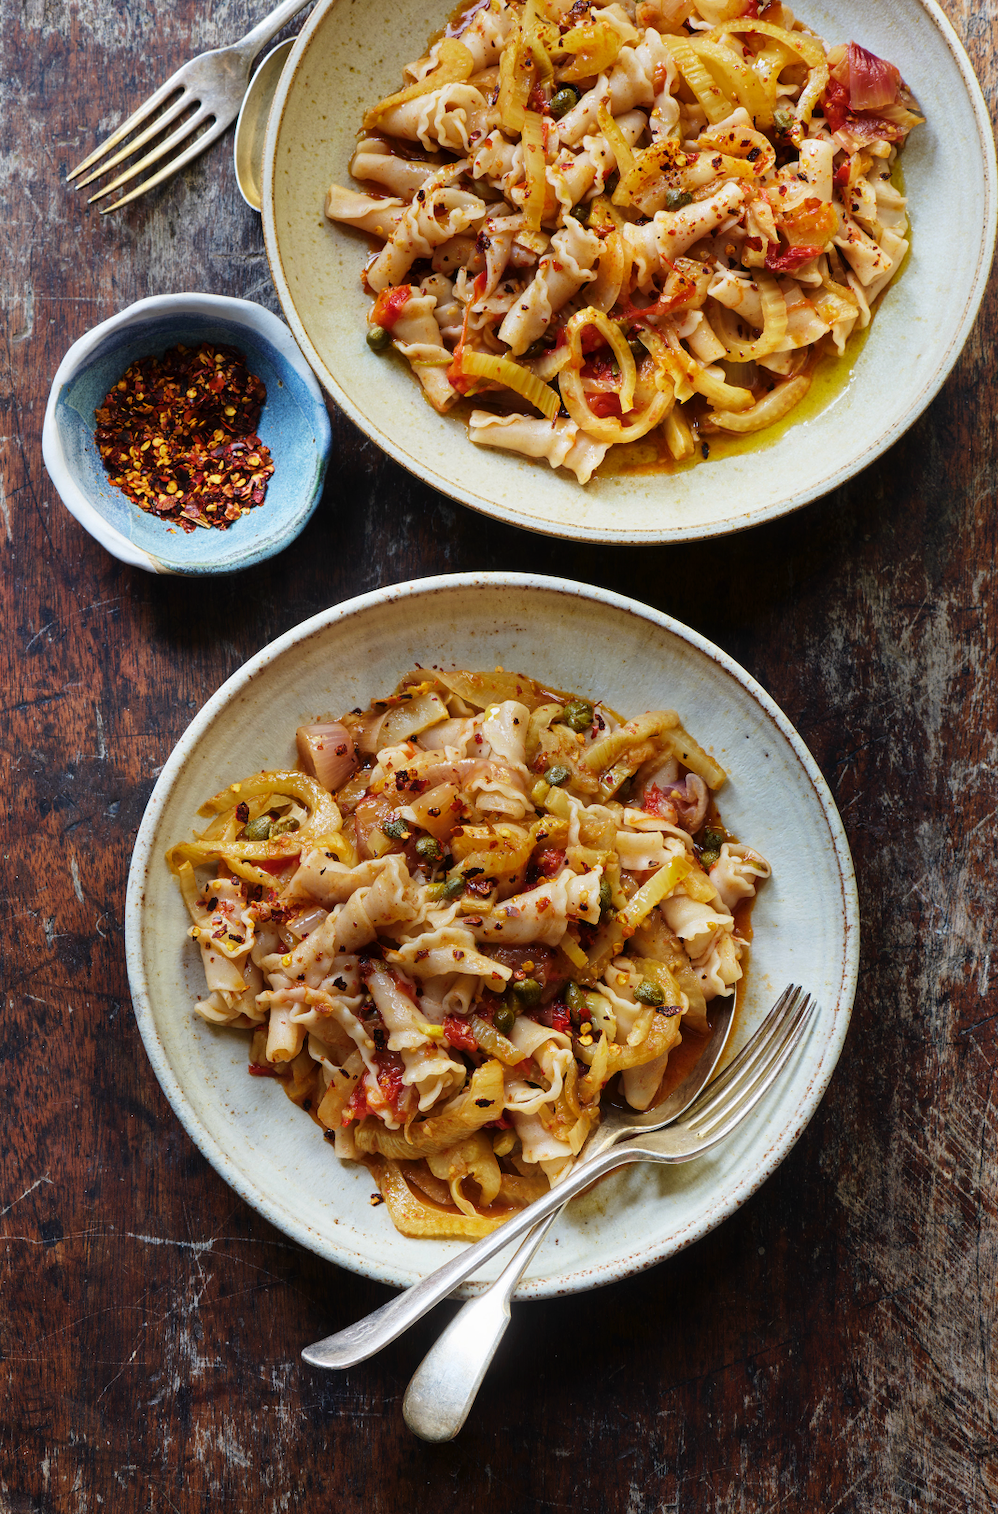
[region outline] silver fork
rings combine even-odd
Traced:
[[[801,988],[790,986],[783,994],[750,1041],[686,1112],[681,1121],[663,1130],[660,1112],[654,1108],[643,1118],[629,1118],[616,1139],[635,1138],[581,1159],[565,1179],[510,1220],[364,1319],[304,1349],[304,1361],[316,1367],[343,1369],[363,1361],[390,1343],[493,1257],[598,1179],[619,1167],[638,1161],[677,1163],[691,1160],[718,1145],[750,1112],[775,1081],[804,1034],[815,1006]]]
[[[410,1430],[424,1440],[439,1442],[454,1438],[464,1424],[504,1334],[511,1321],[511,1301],[519,1280],[563,1209],[556,1210],[532,1228],[495,1281],[478,1296],[466,1302],[427,1353],[410,1382],[403,1403],[403,1415]],[[714,1020],[712,1032],[693,1069],[663,1102],[654,1107],[655,1122],[663,1127],[678,1119],[691,1107],[713,1075],[726,1046],[732,1024],[735,1001],[733,996],[713,1002]],[[599,1126],[585,1144],[585,1160],[617,1144],[636,1128],[635,1112],[608,1105]]]
[[[194,107],[194,113],[148,153],[89,199],[89,204],[101,199],[177,149],[208,120],[214,123],[141,184],[100,211],[103,215],[119,208],[159,184],[206,150],[236,118],[248,84],[252,63],[262,47],[307,4],[310,0],[282,0],[281,4],[236,43],[201,54],[178,69],[153,95],[67,176],[67,183],[92,170],[74,186],[79,190],[123,161]],[[161,112],[156,114],[179,90],[179,98]],[[120,143],[124,144],[105,161],[94,166]],[[127,142],[123,139],[137,131],[137,135]]]

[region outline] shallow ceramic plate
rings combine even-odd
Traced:
[[[853,38],[896,63],[928,115],[902,154],[913,225],[913,250],[897,284],[888,291],[849,382],[829,408],[760,449],[676,473],[597,479],[582,490],[569,473],[469,443],[463,421],[433,413],[404,361],[371,354],[363,341],[369,304],[358,279],[373,244],[355,232],[327,223],[322,213],[329,182],[351,183],[347,168],[364,108],[400,86],[403,64],[420,56],[431,30],[443,26],[451,7],[442,0],[429,8],[418,0],[321,0],[301,33],[281,80],[270,117],[265,157],[263,220],[268,257],[284,313],[321,382],[357,425],[397,461],[434,487],[482,512],[551,535],[605,542],[685,540],[729,533],[787,513],[841,485],[891,445],[925,409],[957,360],[981,300],[993,252],[996,208],[995,151],[987,110],[966,55],[938,6],[930,0],[898,0],[879,7],[857,0],[801,0],[801,16],[831,43]]]
[[[834,803],[815,764],[788,721],[754,680],[721,651],[668,617],[607,591],[569,582],[508,573],[437,578],[379,590],[310,619],[263,650],[221,688],[192,723],[162,771],[139,831],[127,887],[126,944],[129,978],[140,1031],[161,1086],[195,1143],[237,1192],[286,1234],[333,1262],[390,1283],[406,1286],[444,1261],[460,1243],[407,1239],[395,1232],[385,1207],[370,1207],[371,1179],[365,1168],[336,1159],[310,1119],[292,1106],[276,1082],[248,1077],[246,1036],[209,1027],[192,1012],[204,984],[199,954],[187,937],[188,917],[163,859],[168,845],[187,836],[203,799],[256,769],[294,765],[294,728],[314,716],[365,705],[416,664],[521,670],[629,713],[675,706],[689,729],[731,773],[721,801],[725,824],[770,859],[774,872],[753,909],[754,946],[733,1045],[741,1044],[787,982],[800,982],[818,998],[822,1015],[790,1071],[731,1144],[687,1167],[631,1167],[572,1205],[532,1264],[518,1296],[538,1297],[605,1284],[668,1256],[710,1230],[747,1198],[790,1150],[823,1096],[846,1034],[858,968],[858,906],[848,847]],[[497,1262],[482,1270],[476,1284],[496,1274]]]

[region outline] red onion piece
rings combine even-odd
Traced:
[[[298,728],[296,735],[298,753],[303,765],[324,787],[333,792],[342,786],[352,775],[357,765],[354,743],[347,729],[340,722],[328,722]]]
[[[855,43],[851,41],[848,46],[849,107],[854,111],[874,111],[896,102],[900,81],[900,73],[894,65],[878,57]]]

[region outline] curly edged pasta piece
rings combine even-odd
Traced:
[[[623,721],[600,700],[564,693],[519,672],[416,669],[373,706],[301,726],[296,744],[313,773],[279,771],[255,775],[223,790],[202,807],[206,830],[168,853],[201,954],[208,993],[194,1008],[209,1024],[250,1032],[250,1072],[278,1079],[287,1096],[321,1125],[339,1158],[369,1165],[395,1224],[409,1236],[471,1237],[486,1233],[562,1175],[599,1121],[601,1099],[611,1078],[634,1109],[646,1109],[669,1084],[670,1056],[685,1040],[708,1033],[710,1002],[733,992],[745,969],[745,912],[770,865],[720,827],[713,802],[726,774],[667,708]]]

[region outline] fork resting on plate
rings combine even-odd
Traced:
[[[595,1181],[619,1167],[639,1161],[684,1163],[716,1147],[752,1110],[779,1075],[810,1023],[814,1002],[799,987],[788,986],[755,1034],[677,1123],[662,1129],[663,1119],[656,1108],[623,1124],[616,1139],[633,1138],[581,1160],[555,1187],[512,1218],[397,1297],[358,1322],[302,1350],[303,1359],[313,1366],[342,1369],[359,1363],[389,1344],[488,1261]]]

